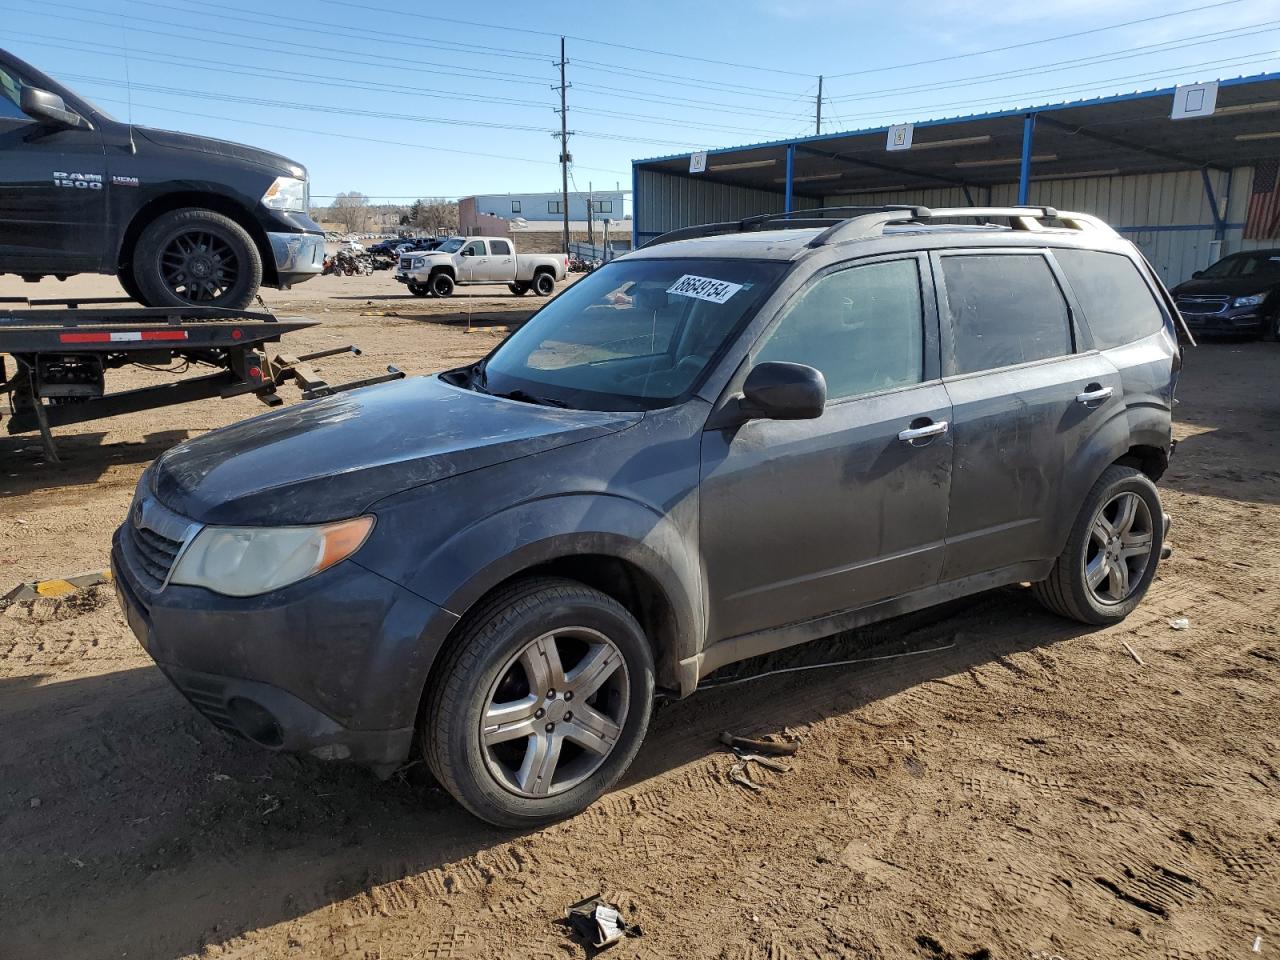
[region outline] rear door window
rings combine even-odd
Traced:
[[[504,256],[512,254],[510,246],[506,241],[498,240],[490,241],[491,254]]]
[[[1045,256],[1037,254],[966,254],[941,256],[941,262],[953,349],[952,374],[972,373],[1072,354],[1073,350],[1069,308]]]
[[[1069,283],[1083,312],[1097,349],[1106,349],[1134,341],[1160,331],[1164,323],[1164,318],[1151,291],[1133,261],[1121,254],[1072,249],[1056,249],[1053,253]]]
[[[915,258],[859,265],[822,276],[793,299],[763,345],[755,352],[754,361],[786,361],[810,365],[824,373],[830,400],[865,395],[923,381],[924,321],[919,267]]]

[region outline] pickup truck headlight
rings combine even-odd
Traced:
[[[1268,294],[1261,293],[1255,295],[1236,297],[1232,302],[1233,307],[1239,307],[1256,306],[1262,304]]]
[[[413,259],[411,262],[411,269],[420,269],[424,267],[425,263],[425,258],[418,257]]]
[[[351,520],[317,526],[269,528],[208,526],[201,530],[181,557],[170,579],[171,583],[198,586],[229,596],[244,597],[266,593],[308,578],[352,555],[362,546],[374,525],[374,516],[363,516]]]
[[[268,208],[293,212],[306,212],[308,208],[308,187],[307,180],[292,177],[282,176],[276,178],[264,194],[261,200],[262,204]]]

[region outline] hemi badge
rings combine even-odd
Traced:
[[[156,330],[154,331],[106,332],[96,333],[62,333],[59,337],[61,343],[97,343],[188,340],[188,332],[184,330]]]

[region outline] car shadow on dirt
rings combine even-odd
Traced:
[[[0,681],[0,784],[0,901],[8,918],[5,942],[18,954],[177,957],[307,913],[383,885],[464,860],[517,837],[466,815],[416,764],[384,783],[362,769],[270,754],[221,734],[190,707],[155,668],[139,668],[41,686],[26,678]],[[780,669],[833,659],[914,652],[919,655],[765,678],[666,704],[656,713],[647,743],[619,791],[643,792],[650,778],[718,752],[720,730],[750,735],[777,732],[848,712],[906,689],[953,676],[1010,654],[1076,637],[1085,629],[1042,613],[1026,591],[1006,590],[783,652],[750,666]]]
[[[190,437],[192,431],[181,429],[156,431],[135,442],[104,443],[107,431],[72,434],[54,433],[60,463],[49,462],[38,434],[28,434],[0,437],[0,496],[17,496],[47,489],[95,483],[111,466],[150,462],[172,446]]]

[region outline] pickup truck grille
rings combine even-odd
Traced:
[[[1183,296],[1177,298],[1176,304],[1180,312],[1187,315],[1202,316],[1220,314],[1226,310],[1229,300],[1225,297],[1205,297]]]
[[[402,256],[400,259],[400,269],[406,271],[410,270],[412,267],[412,257],[406,256]]]

